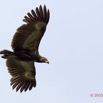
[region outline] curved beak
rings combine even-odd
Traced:
[[[44,62],[48,64],[49,64],[49,63],[48,59],[47,61]]]

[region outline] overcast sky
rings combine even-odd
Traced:
[[[103,95],[103,0],[1,0],[0,5],[0,50],[6,49],[11,50],[11,41],[14,34],[16,30],[19,26],[23,24],[22,20],[25,15],[33,9],[34,9],[40,5],[44,5],[45,4],[50,11],[50,20],[47,29],[43,38],[40,45],[40,54],[48,58],[51,64],[44,64],[36,63],[36,73],[37,87],[32,89],[33,90],[21,93],[14,91],[10,85],[10,79],[11,77],[7,70],[4,59],[0,58],[0,103],[103,103],[103,96],[101,98],[100,95],[101,93]],[[99,97],[95,97],[95,93],[99,95]]]

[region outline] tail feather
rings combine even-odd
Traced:
[[[2,50],[1,52],[0,50],[0,54],[9,54],[7,53],[11,54],[14,53],[8,50]]]
[[[7,58],[9,56],[14,54],[14,53],[8,50],[2,50],[1,52],[0,50],[0,54],[2,54],[4,55],[0,57],[4,58]]]

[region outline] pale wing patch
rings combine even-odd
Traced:
[[[35,76],[33,75],[34,73],[32,72],[34,72],[33,68],[34,70],[34,66],[33,62],[25,62],[21,61],[20,63],[25,70],[25,74],[24,72],[25,77],[29,78],[30,79],[34,79]]]
[[[38,31],[34,31],[30,34],[32,35],[29,35],[27,39],[25,41],[23,45],[23,48],[27,49],[36,50],[38,45],[37,45],[39,41],[37,41],[39,38],[41,33]]]
[[[30,90],[34,87],[36,86],[35,73],[36,73],[35,70],[34,61],[26,62],[28,61],[20,61],[13,58],[8,58],[6,64],[7,62],[8,71],[11,75],[12,77],[10,81],[11,81],[11,84],[13,89],[16,88],[16,91],[20,90],[20,92],[25,91],[27,91],[29,89]]]

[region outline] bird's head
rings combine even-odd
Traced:
[[[47,58],[43,57],[41,57],[40,60],[40,62],[49,64],[49,62]]]

